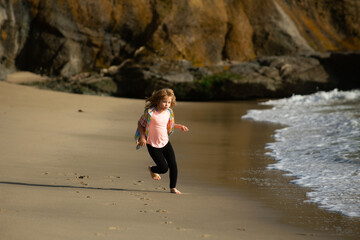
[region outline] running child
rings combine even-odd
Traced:
[[[149,153],[156,165],[148,167],[152,178],[155,180],[160,180],[161,178],[160,174],[163,174],[170,170],[169,177],[170,175],[170,193],[181,194],[176,188],[178,170],[174,151],[168,137],[174,132],[174,129],[179,129],[184,132],[189,130],[186,126],[179,124],[175,124],[174,115],[172,108],[176,106],[176,98],[172,89],[162,89],[157,91],[153,92],[152,96],[146,99],[145,104],[145,109],[144,113],[140,118],[138,122],[138,127],[135,135],[136,143],[136,150],[146,145]]]

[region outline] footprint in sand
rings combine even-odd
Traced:
[[[145,181],[140,180],[134,183],[132,184],[135,185],[140,185]]]
[[[139,199],[143,201],[149,201],[153,199],[149,198],[142,197],[142,198]]]
[[[122,177],[119,176],[109,176],[110,179],[118,179]]]
[[[84,186],[88,186],[88,183],[86,183],[82,181],[78,184],[80,184]]]
[[[81,179],[89,179],[89,176],[81,175],[83,176],[79,176],[76,178]]]
[[[167,210],[163,209],[159,209],[155,211],[158,213],[164,213],[169,212]]]

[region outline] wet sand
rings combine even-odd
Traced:
[[[42,90],[0,81],[0,150],[1,154],[0,183],[0,234],[3,239],[61,239],[262,239],[354,239],[358,232],[349,219],[322,213],[332,221],[321,220],[313,205],[300,203],[305,191],[292,185],[278,171],[264,171],[264,166],[273,160],[264,156],[264,144],[271,140],[270,136],[277,126],[240,120],[246,110],[256,107],[256,102],[228,103],[179,103],[175,110],[176,121],[187,125],[191,131],[187,133],[175,132],[171,139],[176,152],[179,169],[178,188],[185,194],[179,195],[169,194],[167,174],[161,181],[153,181],[146,167],[152,163],[145,149],[136,152],[133,139],[136,123],[142,112],[144,102],[140,100],[78,95]],[[338,227],[339,222],[348,227],[347,231]],[[299,213],[306,217],[303,222]],[[319,224],[314,227],[311,221]]]

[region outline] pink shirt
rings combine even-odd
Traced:
[[[169,139],[167,129],[167,125],[169,121],[170,116],[170,112],[168,111],[164,111],[160,113],[155,110],[154,111],[150,121],[149,128],[149,134],[147,140],[147,144],[149,144],[153,147],[157,148],[161,148],[165,146],[168,143]]]

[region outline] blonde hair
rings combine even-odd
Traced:
[[[165,96],[166,98],[166,96],[171,98],[171,104],[170,108],[172,108],[176,106],[176,98],[173,90],[168,88],[166,88],[156,91],[153,92],[152,95],[145,100],[145,109],[156,107]]]

